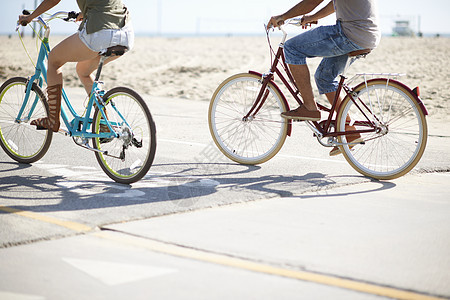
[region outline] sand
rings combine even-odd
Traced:
[[[106,83],[106,88],[122,85],[131,87],[139,93],[146,95],[208,101],[216,88],[222,81],[233,74],[253,70],[260,72],[268,72],[270,61],[269,49],[264,35],[254,37],[191,37],[175,38],[153,37],[137,37],[134,49],[118,60],[106,66],[101,79]],[[421,97],[430,113],[430,117],[446,121],[450,119],[450,56],[450,38],[405,38],[383,37],[380,46],[364,59],[357,61],[346,74],[350,77],[357,72],[383,72],[406,73],[400,80],[411,87],[420,86]],[[0,39],[2,47],[0,51],[0,83],[13,76],[29,76],[33,71],[33,66],[28,58],[18,37],[14,36],[10,38],[3,35]],[[75,72],[75,63],[69,63],[64,68],[64,85],[72,87],[81,86]],[[34,61],[37,56],[36,42],[30,37],[25,37],[25,43]],[[308,63],[313,74],[320,59],[310,59]],[[53,37],[51,41],[51,47],[60,41],[62,37]],[[273,46],[278,47],[279,36],[275,35],[273,39]],[[316,89],[314,89],[320,102],[324,101],[324,96],[319,96]]]

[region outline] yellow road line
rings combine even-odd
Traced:
[[[291,270],[223,255],[180,246],[125,234],[108,231],[103,231],[92,233],[97,237],[157,252],[190,259],[261,273],[306,281],[360,292],[370,294],[397,299],[406,300],[438,300],[442,298],[377,285],[326,275],[303,271]],[[0,206],[0,211],[14,214],[40,221],[61,226],[77,232],[88,232],[94,229],[81,223],[66,221],[36,213],[3,206]]]
[[[77,232],[87,232],[92,230],[93,228],[83,224],[70,221],[66,221],[62,220],[52,217],[28,211],[21,210],[9,207],[4,206],[0,206],[0,210],[5,212],[14,214],[40,221],[52,224],[58,225]]]
[[[371,284],[332,276],[303,271],[291,270],[223,255],[161,242],[124,234],[108,231],[94,232],[95,236],[125,244],[153,251],[176,256],[226,266],[272,275],[301,280],[360,292],[370,294],[397,299],[412,300],[437,300],[441,298],[408,291]]]

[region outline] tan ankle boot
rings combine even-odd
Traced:
[[[56,84],[58,85],[49,86],[47,89],[47,94],[49,109],[49,116],[45,118],[40,118],[33,121],[29,124],[37,126],[37,129],[49,129],[54,132],[58,132],[60,125],[61,100],[62,90],[62,84]]]

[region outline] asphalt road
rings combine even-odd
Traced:
[[[179,299],[237,298],[242,299],[298,299],[301,294],[306,299],[375,299],[381,296],[400,298],[398,292],[410,291],[406,298],[427,295],[449,297],[448,280],[450,244],[449,197],[442,187],[450,187],[449,177],[426,173],[450,171],[450,137],[440,134],[441,124],[429,120],[430,134],[427,150],[415,170],[398,181],[377,182],[362,176],[351,168],[342,157],[328,157],[328,149],[320,146],[305,125],[295,124],[292,137],[288,138],[281,152],[270,161],[260,166],[242,166],[227,160],[215,147],[209,135],[207,120],[208,103],[184,99],[168,99],[145,96],[157,125],[158,146],[155,161],[147,176],[138,183],[126,186],[114,183],[101,170],[92,153],[75,145],[68,137],[56,135],[48,154],[40,161],[32,165],[19,165],[0,151],[0,277],[7,280],[0,281],[0,299],[62,299],[106,299],[121,299],[134,290],[138,292],[134,298]],[[331,229],[340,229],[355,237],[361,236],[365,217],[370,221],[372,233],[369,239],[345,239]],[[420,228],[424,234],[399,244],[403,250],[394,255],[387,255],[402,235],[412,236]],[[428,251],[433,254],[434,260],[421,260],[414,276],[401,275]],[[310,196],[329,195],[345,196],[335,201],[331,196],[325,201],[307,201],[313,206],[297,207]],[[262,268],[273,267],[280,268],[282,273],[257,271],[244,267],[248,263],[262,263]],[[404,194],[422,185],[432,192],[438,204],[420,193]],[[379,263],[386,264],[386,272],[371,272],[379,255],[388,257]],[[285,270],[308,271],[306,277],[285,276]],[[411,227],[397,225],[403,221],[418,219],[423,220]],[[349,285],[329,283],[337,279],[349,279]],[[394,289],[386,294],[371,291],[387,287]],[[83,99],[77,90],[68,90],[68,94]],[[324,281],[311,280],[317,273],[325,276]],[[396,228],[389,239],[384,239],[390,228]],[[426,243],[418,252],[411,251],[422,242]],[[197,253],[186,255],[185,249],[196,249]],[[428,272],[419,272],[423,267],[438,277],[432,278]],[[363,283],[370,285],[358,290],[353,287]],[[381,252],[370,243],[383,244]],[[390,269],[398,261],[404,268]],[[211,253],[219,256],[210,260],[204,259]],[[434,240],[427,239],[425,233],[432,233]],[[240,258],[240,262],[227,262],[231,258]],[[169,244],[174,250],[160,250]],[[286,218],[288,226],[278,224]],[[253,229],[244,235],[244,227]],[[340,189],[347,189],[342,193],[332,193]],[[287,251],[286,255],[271,255]],[[113,274],[116,269],[121,276]]]

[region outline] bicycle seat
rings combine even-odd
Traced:
[[[128,49],[128,47],[119,45],[115,45],[117,46],[114,46],[107,48],[105,52],[104,52],[100,54],[108,57],[109,56],[115,55],[120,56],[124,54]]]
[[[363,50],[358,50],[350,52],[348,54],[349,57],[364,56],[368,55],[371,51],[371,49],[361,49]]]

